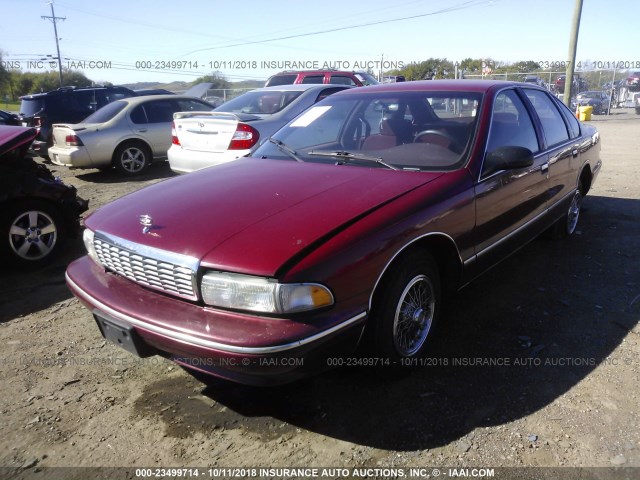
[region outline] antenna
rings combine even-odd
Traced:
[[[52,21],[54,27],[54,31],[56,44],[58,63],[59,77],[59,83],[61,88],[63,86],[62,75],[62,66],[60,53],[59,46],[59,40],[57,31],[57,27],[56,20],[66,20],[66,17],[56,17],[54,11],[53,0],[49,4],[51,8],[51,16],[41,16],[42,19],[47,19]]]

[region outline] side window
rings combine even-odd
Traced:
[[[518,146],[527,148],[535,153],[539,151],[539,147],[535,130],[532,121],[526,108],[514,90],[508,90],[499,94],[494,101],[489,137],[487,145],[487,152],[491,152],[501,147],[508,146]]]
[[[133,109],[130,114],[130,118],[133,123],[136,124],[143,124],[147,123],[147,119],[145,110],[143,105],[139,105]]]
[[[540,119],[547,144],[547,147],[553,146],[569,140],[569,136],[565,122],[557,107],[547,94],[544,92],[536,90],[525,89],[526,94],[533,106]]]
[[[145,108],[148,120],[148,123],[170,123],[173,119],[173,115],[177,110],[177,104],[170,100],[159,100],[155,101],[152,101],[145,104]]]
[[[71,92],[70,97],[70,102],[69,109],[79,113],[89,113],[97,111],[98,105],[95,90],[87,90],[85,91],[81,91]]]
[[[580,136],[580,125],[578,121],[573,113],[568,107],[558,100],[556,98],[554,101],[561,112],[565,120],[569,127],[569,132],[572,139]]]
[[[347,85],[356,86],[356,84],[353,79],[347,76],[341,75],[331,75],[330,78],[330,82],[328,82],[332,84],[336,84]]]
[[[303,84],[323,84],[324,82],[324,75],[308,75],[303,78],[301,82]]]

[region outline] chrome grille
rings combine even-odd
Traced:
[[[94,240],[94,247],[99,260],[102,266],[139,284],[181,297],[193,300],[197,300],[196,282],[197,260],[165,251],[132,243],[97,231]]]

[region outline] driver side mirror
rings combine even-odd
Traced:
[[[504,146],[486,154],[484,165],[484,174],[486,175],[499,170],[511,170],[529,167],[533,165],[533,152],[527,148],[516,146]]]

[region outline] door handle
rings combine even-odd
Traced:
[[[541,173],[544,174],[548,173],[549,169],[549,163],[547,162],[541,165]]]
[[[575,145],[572,150],[572,155],[573,157],[577,157],[579,153],[579,145]]]
[[[147,132],[147,129],[138,129],[137,132],[142,133]]]

